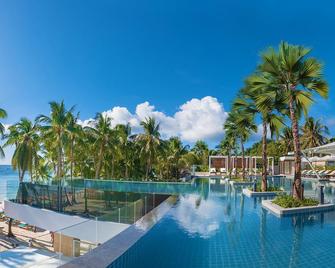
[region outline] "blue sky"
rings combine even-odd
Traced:
[[[9,116],[5,123],[10,124],[16,122],[21,116],[32,118],[41,113],[48,113],[48,101],[65,99],[67,105],[76,105],[82,120],[94,117],[95,113],[109,110],[116,106],[125,107],[133,115],[137,106],[146,101],[155,106],[154,110],[168,116],[174,117],[176,112],[181,110],[180,106],[195,98],[201,100],[208,95],[216,99],[222,105],[222,111],[229,111],[231,102],[244,79],[254,68],[258,61],[259,52],[270,45],[275,46],[282,40],[313,47],[313,55],[321,59],[325,64],[325,75],[332,89],[334,82],[335,64],[334,5],[333,1],[290,1],[286,0],[230,1],[219,0],[215,1],[130,1],[126,0],[92,1],[65,0],[49,1],[42,0],[20,1],[13,0],[7,1],[0,0],[0,105],[8,111]],[[334,93],[331,89],[329,100],[317,102],[311,109],[311,114],[324,120],[335,134],[335,115],[332,108],[335,101]],[[214,142],[216,137],[212,136],[208,139]],[[201,101],[193,105],[202,105]]]

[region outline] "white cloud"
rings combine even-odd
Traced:
[[[173,136],[179,136],[184,142],[194,142],[200,139],[210,141],[219,141],[223,136],[223,125],[227,117],[227,111],[226,113],[223,106],[216,98],[209,96],[200,99],[194,98],[181,105],[178,110],[174,115],[170,116],[160,111],[156,110],[155,106],[147,102],[141,103],[136,106],[135,113],[131,113],[126,107],[115,106],[110,110],[103,112],[104,115],[112,118],[112,125],[123,124],[130,123],[135,133],[141,132],[140,122],[148,117],[154,117],[160,124],[162,137],[167,138]],[[90,119],[82,121],[78,120],[81,125],[90,125],[93,119]]]

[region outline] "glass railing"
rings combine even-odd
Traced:
[[[162,194],[157,194],[126,192],[122,192],[110,190],[101,190],[97,188],[92,188],[64,185],[60,183],[57,185],[48,185],[26,182],[20,184],[16,197],[10,201],[22,204],[27,204],[34,207],[47,209],[71,215],[75,215],[87,218],[98,218],[102,221],[110,221],[122,223],[132,224],[166,199],[170,195]]]

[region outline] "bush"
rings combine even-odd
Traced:
[[[316,200],[312,198],[304,198],[303,200],[299,200],[290,195],[283,194],[285,195],[280,195],[275,198],[272,202],[284,208],[291,208],[307,206],[313,206],[318,205],[319,202]]]

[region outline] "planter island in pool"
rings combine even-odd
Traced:
[[[262,207],[268,210],[274,214],[279,217],[290,215],[305,213],[309,213],[324,212],[334,210],[335,206],[334,204],[330,203],[323,204],[319,204],[314,206],[309,206],[290,208],[284,208],[272,202],[272,200],[262,200]]]
[[[284,193],[284,191],[270,191],[262,192],[256,191],[256,192],[251,190],[247,188],[244,188],[242,191],[243,194],[248,197],[274,197],[280,194]]]

